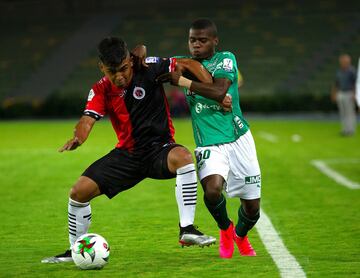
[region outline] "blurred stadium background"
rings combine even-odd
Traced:
[[[148,56],[169,56],[187,54],[187,35],[189,24],[198,17],[208,17],[215,21],[219,28],[220,49],[235,52],[239,67],[245,81],[241,91],[242,110],[249,112],[284,112],[305,111],[328,112],[336,110],[336,106],[329,101],[330,88],[334,81],[338,55],[343,52],[349,53],[356,64],[360,54],[360,1],[312,1],[308,0],[296,1],[265,0],[255,1],[158,1],[64,0],[44,1],[40,0],[12,1],[1,0],[0,5],[0,27],[1,33],[0,56],[0,118],[39,117],[75,117],[81,114],[89,88],[102,76],[97,69],[96,43],[103,37],[110,34],[123,37],[131,48],[140,42],[148,46]],[[174,115],[183,115],[182,97],[171,86],[167,88]]]

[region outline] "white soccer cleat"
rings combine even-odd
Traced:
[[[185,227],[180,227],[180,231],[179,242],[180,243],[182,247],[196,245],[201,247],[208,246],[215,243],[217,239],[211,236],[205,235],[194,227],[193,225],[190,225]]]
[[[52,257],[48,257],[41,260],[42,263],[60,263],[73,262],[73,260],[71,254],[71,250],[67,250],[63,253]]]

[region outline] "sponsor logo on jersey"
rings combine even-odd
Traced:
[[[133,94],[134,98],[139,100],[144,98],[145,96],[145,90],[141,87],[135,87],[133,91]]]
[[[235,116],[234,119],[234,121],[239,127],[241,130],[244,126],[244,125],[241,119],[237,116]]]
[[[186,89],[185,93],[187,97],[188,96],[192,96],[196,95],[195,92],[189,91],[191,90]]]
[[[153,63],[157,63],[161,60],[160,59],[159,57],[148,57],[145,59],[145,63],[151,63],[149,64]]]
[[[86,100],[91,101],[95,95],[95,93],[93,89],[92,88],[89,92],[88,97],[88,99]]]
[[[196,113],[201,113],[202,109],[202,104],[201,103],[197,103],[195,106],[195,109]]]
[[[257,175],[255,176],[249,176],[245,177],[245,184],[259,184],[261,181],[261,175]]]
[[[223,69],[226,71],[232,71],[233,69],[233,61],[231,59],[227,58],[226,57],[223,61]]]
[[[209,105],[208,104],[196,103],[195,108],[195,112],[199,114],[199,112],[200,114],[203,110],[208,109],[219,111],[222,109],[221,106],[215,104]]]

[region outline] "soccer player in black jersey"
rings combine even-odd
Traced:
[[[176,177],[176,196],[180,218],[180,232],[179,241],[181,245],[193,245],[206,246],[215,242],[215,238],[205,235],[193,226],[197,196],[197,180],[195,168],[191,153],[184,147],[174,142],[174,130],[162,84],[155,81],[159,75],[176,70],[187,70],[200,80],[206,82],[212,82],[210,74],[196,61],[185,59],[161,59],[157,57],[150,57],[146,59],[147,65],[137,68],[134,64],[134,60],[127,49],[125,41],[117,38],[111,37],[102,40],[98,45],[99,59],[99,66],[104,75],[102,79],[94,85],[90,91],[85,111],[75,128],[74,135],[60,150],[60,152],[74,150],[85,142],[95,122],[108,114],[118,138],[118,143],[112,151],[89,166],[71,189],[69,198],[68,209],[69,239],[71,246],[79,236],[87,233],[91,220],[90,200],[104,193],[110,199],[122,191],[129,189],[147,177],[157,179],[168,179]],[[63,254],[43,259],[43,263],[56,263],[72,261],[70,249]]]

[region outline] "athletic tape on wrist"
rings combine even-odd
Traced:
[[[178,86],[184,87],[188,89],[190,89],[191,83],[192,85],[192,80],[190,80],[182,76],[181,75],[178,81]]]

